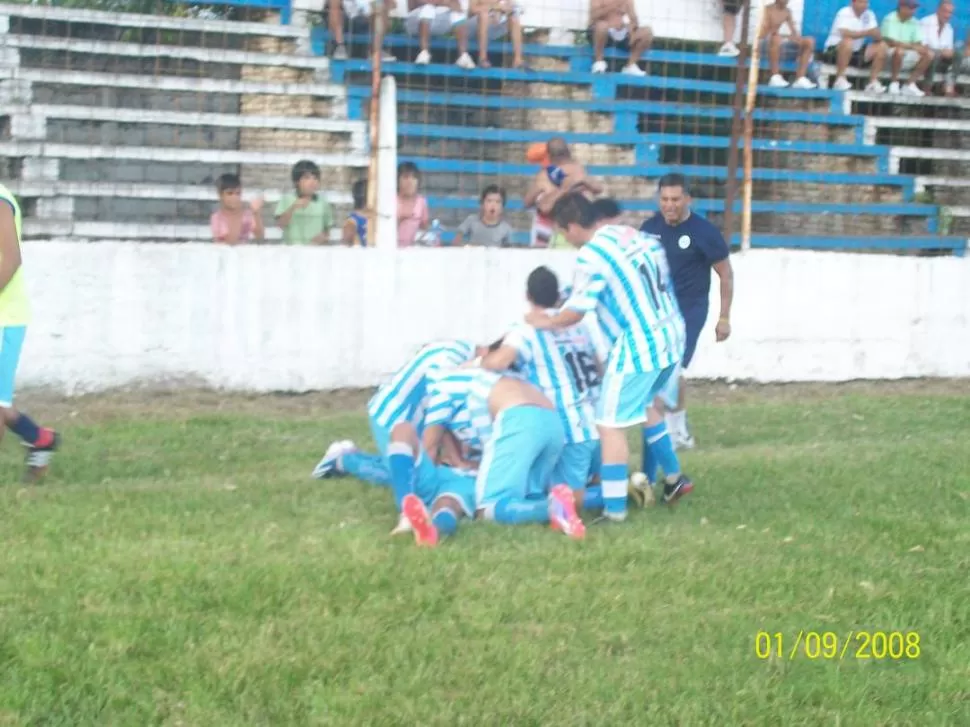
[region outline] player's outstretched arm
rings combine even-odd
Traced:
[[[22,261],[12,206],[0,201],[0,293],[7,286],[21,265]]]
[[[440,464],[441,460],[441,456],[442,442],[446,434],[446,430],[444,426],[439,424],[434,424],[426,428],[422,437],[422,446],[426,453],[431,457],[435,464]]]
[[[526,315],[526,322],[537,329],[546,330],[565,328],[576,324],[583,319],[584,314],[571,309],[564,309],[558,313],[551,316],[542,310],[535,308]]]

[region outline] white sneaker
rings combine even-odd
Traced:
[[[607,69],[607,65],[605,61],[597,61],[592,64],[591,73],[597,74],[600,73],[605,73]]]
[[[902,94],[907,96],[920,98],[925,96],[925,93],[914,83],[907,83],[902,89]]]
[[[388,51],[384,50],[382,53],[382,61],[387,62],[397,62],[397,57]]]
[[[332,60],[347,60],[348,56],[347,50],[345,44],[338,44],[334,49],[332,56]]]
[[[739,48],[732,42],[727,42],[722,45],[717,54],[722,57],[736,57],[741,54]]]
[[[811,90],[817,88],[817,84],[813,82],[805,76],[797,79],[792,85],[793,88],[803,90]]]
[[[770,80],[768,85],[773,88],[786,88],[790,85],[780,74],[776,74],[771,76]]]
[[[865,91],[869,93],[881,94],[886,92],[886,87],[878,80],[871,81],[865,88]]]
[[[341,470],[339,466],[339,459],[343,455],[356,450],[356,445],[350,440],[335,441],[329,446],[325,454],[312,472],[312,477],[316,479],[323,479],[334,475],[341,474]]]
[[[431,59],[430,52],[427,50],[422,50],[415,59],[414,63],[418,65],[426,65],[430,63]]]
[[[642,77],[646,76],[646,72],[640,68],[637,64],[630,63],[623,67],[622,73],[633,76],[638,77]]]
[[[476,68],[476,64],[470,55],[466,51],[457,59],[456,64],[459,67],[466,70],[471,70]]]
[[[838,77],[832,85],[832,89],[838,91],[848,91],[852,89],[852,84],[844,77]]]
[[[900,82],[894,81],[890,83],[888,92],[895,95],[901,93]]]

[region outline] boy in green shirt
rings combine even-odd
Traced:
[[[278,224],[283,231],[283,244],[309,245],[325,245],[329,240],[329,231],[333,224],[332,210],[328,202],[319,194],[321,173],[319,167],[311,161],[303,160],[295,164],[290,174],[296,191],[282,195],[274,213]]]

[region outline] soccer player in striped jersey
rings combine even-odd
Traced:
[[[13,404],[16,372],[30,317],[30,305],[25,285],[20,246],[22,227],[22,214],[17,200],[5,186],[0,183],[0,418],[5,426],[18,435],[27,449],[25,481],[32,482],[39,480],[47,471],[52,456],[59,444],[59,436],[54,430],[37,425],[30,417],[14,408]],[[4,432],[0,428],[0,438]]]
[[[500,347],[484,358],[481,367],[495,371],[504,371],[515,365],[523,372],[528,381],[540,389],[555,406],[565,433],[565,446],[552,476],[552,482],[566,484],[575,494],[578,502],[583,502],[583,491],[589,479],[599,438],[595,422],[595,414],[589,391],[600,383],[600,368],[592,337],[584,321],[573,326],[555,331],[540,331],[524,323],[516,324],[504,338]],[[546,310],[555,309],[559,300],[559,285],[555,273],[544,266],[531,271],[527,281],[527,301]]]
[[[313,472],[313,477],[320,479],[337,474],[347,474],[378,484],[390,484],[394,492],[396,507],[400,510],[402,499],[410,490],[395,488],[388,469],[388,448],[393,428],[400,423],[409,423],[419,430],[423,417],[428,374],[439,369],[454,368],[487,351],[484,347],[478,348],[470,342],[461,340],[436,341],[425,345],[378,390],[368,403],[368,413],[373,437],[379,451],[378,456],[360,452],[351,440],[333,442]],[[449,439],[453,453],[457,459],[457,443]],[[405,526],[403,517],[399,527]]]
[[[553,405],[540,391],[525,381],[477,368],[466,368],[461,370],[435,373],[429,385],[429,400],[424,422],[422,450],[434,460],[440,460],[440,448],[446,432],[454,423],[460,411],[467,410],[467,420],[482,444],[482,459],[475,480],[475,500],[476,516],[505,523],[546,522],[573,538],[583,538],[586,529],[577,514],[570,489],[563,485],[553,487],[546,497],[529,499],[527,494],[540,492],[549,481],[564,444],[564,431]],[[441,534],[453,533],[458,522],[428,511],[420,497],[414,494],[404,499],[404,510],[420,544],[434,544]],[[417,453],[402,449],[391,456],[392,473],[396,480],[410,481]]]
[[[664,501],[671,502],[693,489],[691,481],[683,475],[663,419],[651,405],[674,372],[684,349],[684,323],[671,289],[666,258],[660,245],[631,227],[615,224],[597,227],[593,205],[581,195],[568,195],[555,204],[554,220],[571,244],[579,248],[573,294],[560,312],[552,316],[539,308],[528,313],[527,322],[540,329],[558,329],[577,324],[587,312],[595,312],[612,343],[596,415],[601,440],[604,516],[617,521],[626,519],[629,451],[624,430],[646,422],[648,442],[665,474]]]

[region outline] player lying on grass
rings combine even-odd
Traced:
[[[662,417],[650,405],[674,372],[684,348],[684,323],[668,283],[669,273],[662,247],[630,226],[618,225],[598,226],[591,203],[580,194],[571,194],[557,201],[552,217],[569,242],[580,249],[572,296],[555,316],[535,307],[525,319],[536,328],[553,330],[573,326],[594,310],[612,344],[596,413],[602,449],[601,472],[605,517],[619,522],[627,517],[628,462],[629,450],[624,430],[646,422],[648,447],[653,450],[665,475],[664,502],[672,502],[692,489],[692,482],[683,474]]]
[[[514,366],[553,403],[565,434],[564,448],[552,475],[552,483],[567,485],[574,493],[577,503],[584,503],[584,490],[590,478],[599,438],[589,391],[600,384],[601,370],[592,336],[585,323],[581,321],[575,325],[557,330],[538,330],[525,323],[515,323],[496,350],[483,357],[482,368],[502,372]],[[555,314],[559,299],[559,285],[555,274],[545,266],[532,271],[527,280],[526,298],[531,304]]]
[[[571,490],[560,484],[547,491],[547,487],[564,445],[565,433],[552,403],[536,388],[524,381],[474,367],[454,371],[440,371],[432,376],[428,386],[429,404],[425,416],[421,453],[396,447],[391,465],[396,487],[403,487],[412,481],[413,468],[426,454],[439,463],[445,434],[464,410],[482,445],[482,460],[475,479],[475,517],[509,524],[550,522],[552,527],[576,539],[584,537],[585,527],[577,514]],[[443,533],[440,529],[441,515],[427,509],[427,501],[414,493],[404,497],[403,510],[414,531],[418,545],[434,545]]]
[[[312,473],[313,477],[319,479],[337,474],[345,474],[378,484],[394,485],[390,475],[387,449],[394,426],[404,422],[412,424],[420,432],[428,374],[439,369],[456,367],[487,352],[487,347],[477,347],[469,341],[452,340],[431,343],[423,347],[383,385],[378,390],[368,403],[368,413],[372,434],[378,449],[377,455],[359,452],[352,441],[345,440],[332,443]],[[399,511],[404,493],[395,489],[395,503]],[[456,444],[450,450],[453,460],[459,461],[457,444],[448,439],[449,444]],[[402,517],[399,522],[399,528],[407,529],[407,520]]]

